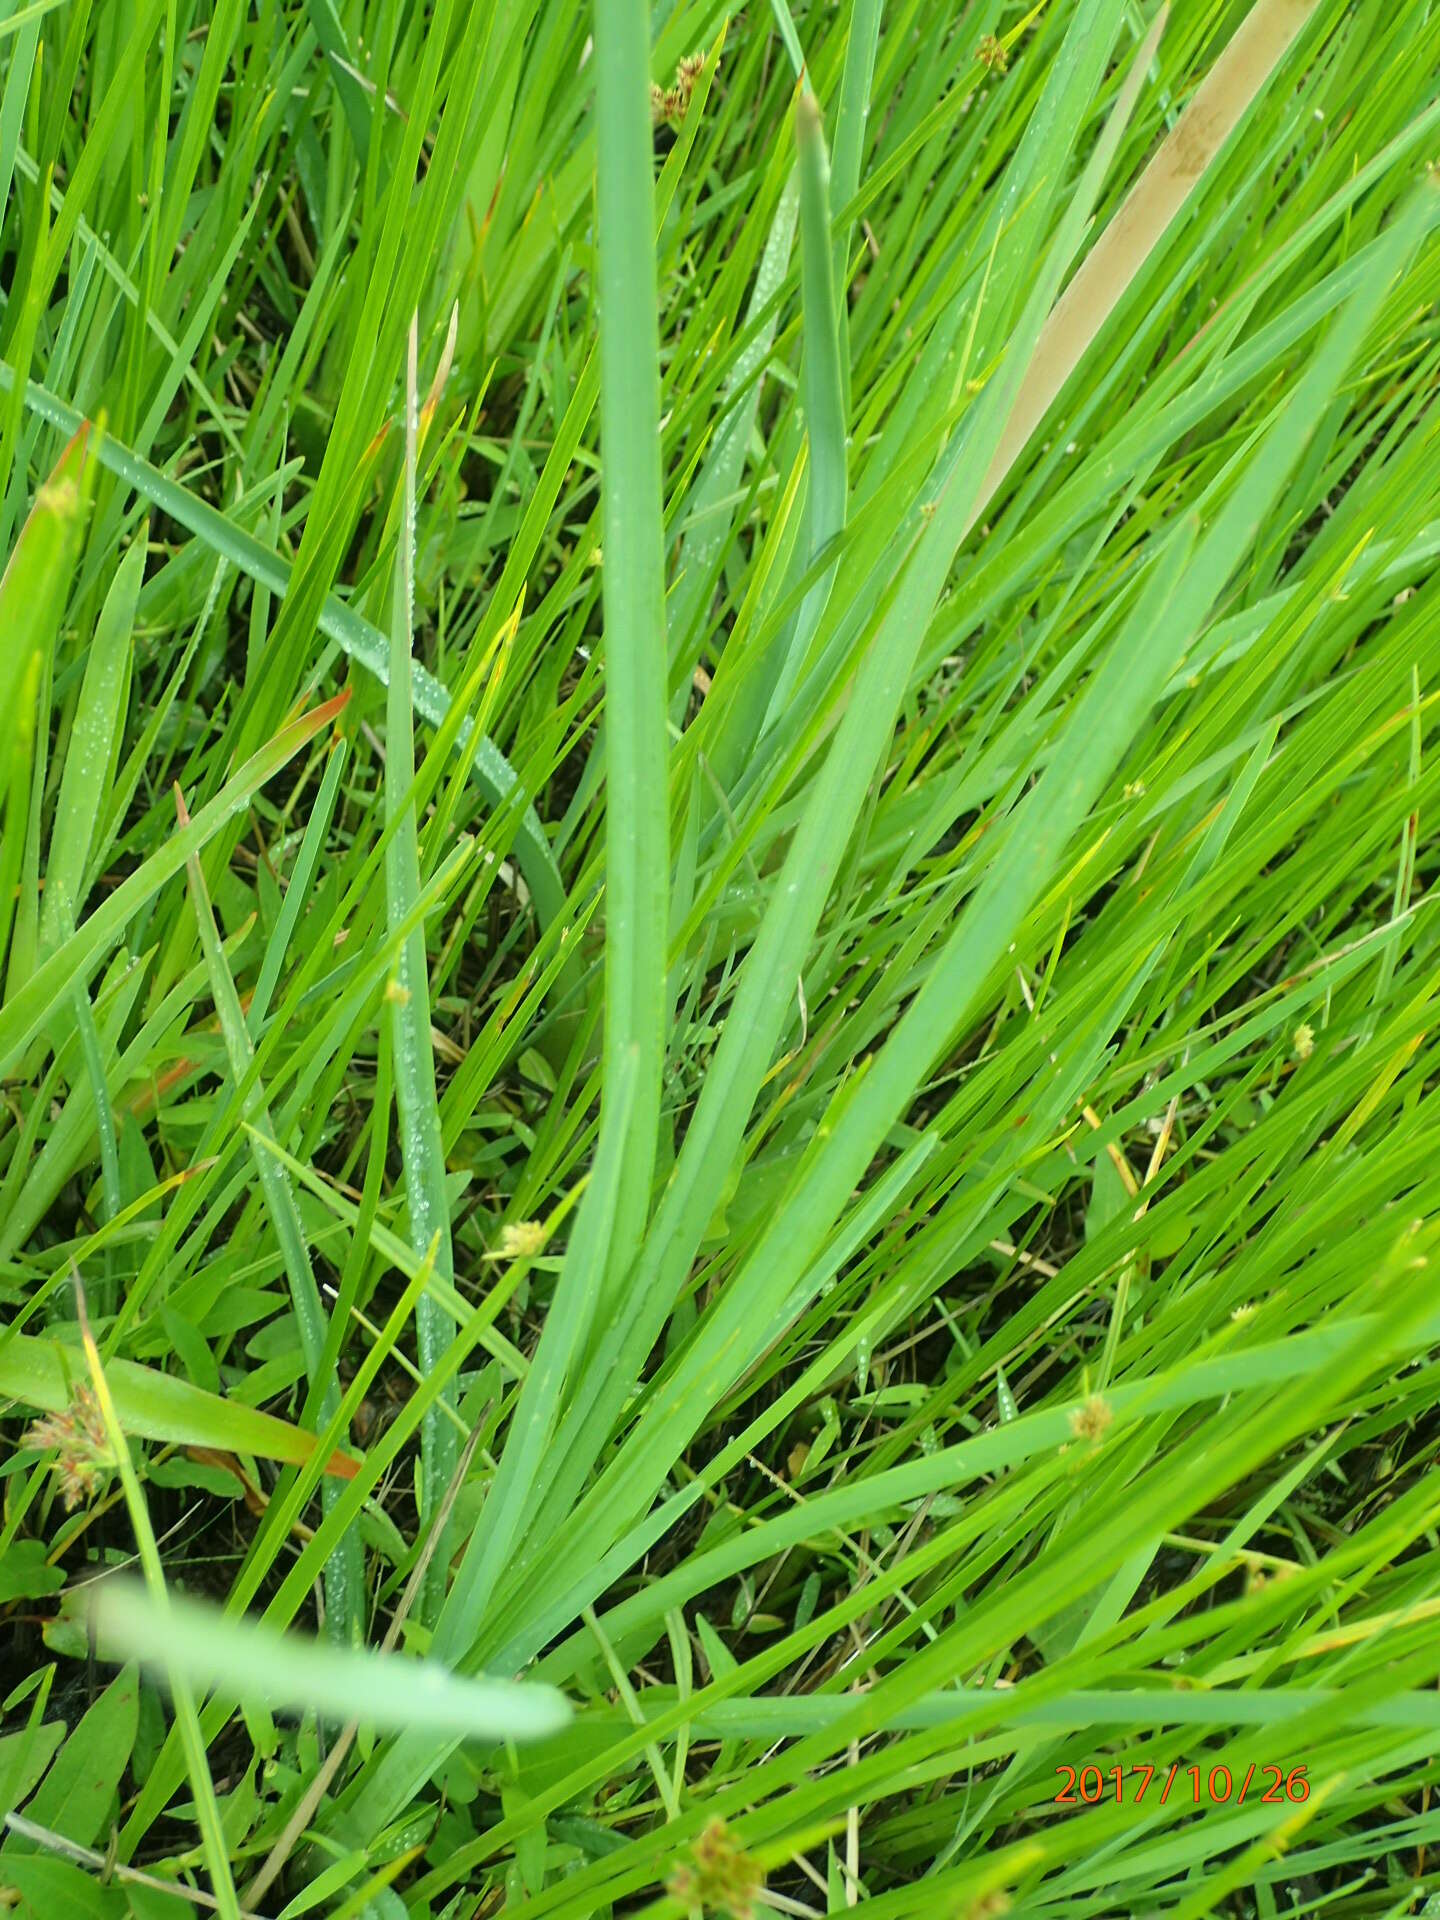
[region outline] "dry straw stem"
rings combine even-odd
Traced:
[[[1259,0],[1206,76],[1173,128],[1075,275],[1049,317],[1011,415],[973,507],[969,525],[973,527],[1057,396],[1194,190],[1318,5],[1318,0]],[[1163,6],[1147,37],[1140,64],[1148,65],[1156,50],[1169,13]]]

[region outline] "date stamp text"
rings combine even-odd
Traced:
[[[1184,1767],[1178,1760],[1166,1770],[1147,1765],[1107,1767],[1061,1765],[1055,1769],[1060,1783],[1054,1796],[1057,1805],[1097,1804],[1103,1801],[1140,1804],[1150,1795],[1162,1805],[1173,1797],[1197,1804],[1299,1804],[1309,1799],[1311,1789],[1306,1766],[1249,1765],[1242,1775],[1224,1765]]]

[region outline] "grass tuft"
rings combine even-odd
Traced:
[[[72,0],[0,7],[0,1862],[0,1908],[121,1920],[176,1910],[363,1920],[618,1920],[621,1915],[1392,1916],[1440,1904],[1440,1585],[1436,854],[1440,18],[1428,0],[838,0],[836,5],[447,0]]]

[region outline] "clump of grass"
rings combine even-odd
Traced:
[[[147,1914],[149,1903],[380,1917],[696,1913],[1405,1914],[1433,1899],[1437,1708],[1435,919],[1429,901],[1436,646],[1437,21],[1423,0],[811,6],[480,5],[22,6],[0,24],[0,1271],[5,1439],[0,1886],[22,1913]],[[95,1692],[88,1621],[98,1591],[102,1658],[143,1657]],[[110,1583],[138,1555],[146,1598]]]

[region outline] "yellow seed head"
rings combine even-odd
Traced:
[[[730,1915],[730,1920],[753,1920],[757,1909],[756,1895],[764,1886],[764,1872],[735,1839],[722,1819],[716,1816],[706,1826],[691,1847],[689,1860],[676,1867],[667,1884],[669,1894],[687,1905]]]
[[[498,1250],[501,1257],[507,1259],[531,1258],[542,1251],[546,1241],[546,1230],[541,1222],[532,1220],[507,1224],[502,1230]]]
[[[1069,1417],[1069,1423],[1072,1433],[1078,1438],[1099,1442],[1113,1422],[1113,1412],[1108,1402],[1099,1395],[1093,1395],[1080,1407],[1073,1409]]]
[[[82,1383],[75,1387],[67,1407],[32,1423],[23,1436],[24,1446],[56,1451],[55,1469],[68,1511],[89,1500],[107,1473],[115,1464],[100,1407],[90,1387]]]

